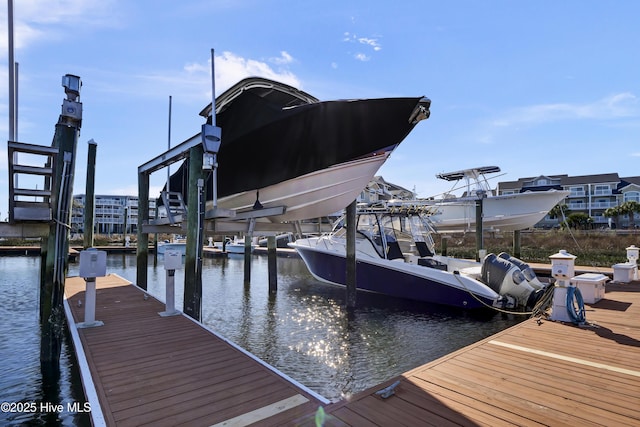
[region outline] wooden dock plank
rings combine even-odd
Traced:
[[[605,299],[587,306],[587,324],[579,326],[546,320],[529,319],[509,329],[388,381],[400,380],[395,395],[385,400],[375,398],[376,387],[353,396],[349,401],[336,403],[327,407],[327,413],[352,426],[365,420],[372,425],[386,425],[400,408],[407,412],[406,419],[421,413],[424,425],[429,425],[429,414],[435,413],[455,424],[472,426],[543,425],[565,426],[616,425],[627,426],[640,425],[640,299],[640,282],[629,284],[606,284]]]
[[[107,425],[124,426],[152,425],[156,426],[191,425],[210,425],[250,414],[266,415],[266,419],[257,421],[266,425],[276,419],[289,420],[305,416],[328,402],[317,395],[291,382],[276,372],[184,316],[160,317],[157,312],[164,311],[164,305],[121,278],[111,275],[97,280],[96,319],[104,322],[104,326],[77,330],[85,354]],[[65,284],[67,303],[76,324],[84,320],[84,280],[80,278],[68,278]]]

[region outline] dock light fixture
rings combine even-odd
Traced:
[[[210,170],[217,168],[216,154],[218,153],[221,143],[221,128],[219,127],[207,124],[203,124],[201,133],[202,137],[202,143],[204,152],[203,157],[203,169]]]
[[[78,128],[81,126],[82,118],[82,104],[79,100],[80,91],[82,84],[80,77],[71,74],[67,74],[62,77],[62,85],[65,91],[66,99],[63,99],[61,116],[63,122],[70,126],[74,126]]]
[[[80,89],[82,85],[81,78],[78,76],[67,74],[62,77],[62,85],[65,89],[65,94],[67,95],[67,99],[71,101],[77,101],[80,94]]]

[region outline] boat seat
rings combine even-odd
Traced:
[[[417,250],[421,257],[426,257],[433,256],[434,254],[429,248],[425,241],[416,241],[415,244]]]
[[[388,260],[399,259],[397,258],[404,260],[404,256],[402,252],[398,243],[398,242],[394,241],[392,242],[387,242],[387,258]]]

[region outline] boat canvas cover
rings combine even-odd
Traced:
[[[238,90],[241,82],[219,97],[224,103],[216,116],[216,125],[222,129],[222,141],[218,157],[218,197],[223,197],[272,185],[332,166],[393,148],[405,138],[417,122],[410,122],[409,118],[419,105],[423,105],[428,118],[429,101],[422,97],[329,101],[319,102],[309,95],[292,88],[291,93],[281,90],[287,85],[277,84],[278,90],[255,84],[247,86],[244,90]],[[188,182],[188,158],[171,177],[170,186],[172,191],[181,191],[186,203]],[[207,200],[212,200],[212,185],[207,185]],[[233,96],[224,99],[225,94],[235,89]]]

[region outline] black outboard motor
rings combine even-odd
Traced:
[[[545,287],[540,281],[533,270],[528,264],[521,260],[517,258],[512,256],[505,252],[502,252],[497,256],[503,259],[507,260],[516,265],[522,272],[524,276],[531,286],[536,289],[544,289]]]
[[[532,294],[536,291],[528,282],[519,267],[510,261],[499,257],[492,253],[484,258],[481,271],[481,278],[484,283],[500,295],[509,295],[513,297],[517,300],[519,305],[526,306]]]

